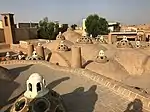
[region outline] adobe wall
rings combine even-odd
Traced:
[[[65,59],[63,58],[65,57],[61,57],[63,56],[59,54],[61,53],[53,52],[51,58],[50,57],[50,62],[56,64],[57,63],[61,66],[70,67],[71,66],[69,62]]]
[[[24,40],[35,39],[37,38],[37,29],[35,28],[17,28],[16,27],[15,32],[16,41]]]
[[[4,43],[5,42],[4,31],[3,29],[0,29],[0,43]]]

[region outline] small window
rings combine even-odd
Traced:
[[[32,91],[32,84],[30,82],[28,86],[29,86],[29,91],[33,92]]]
[[[21,100],[16,102],[15,105],[15,111],[20,111],[24,108],[26,103],[25,99],[21,99]]]
[[[58,61],[56,64],[57,65],[59,65]]]
[[[41,86],[40,82],[38,83],[37,84],[37,92],[40,91],[41,91]]]
[[[5,25],[6,26],[8,26],[8,20],[7,16],[4,17]]]
[[[50,107],[49,102],[44,99],[39,99],[37,100],[36,100],[33,106],[33,110],[36,112],[44,112]]]

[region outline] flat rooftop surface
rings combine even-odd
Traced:
[[[109,90],[109,89],[97,84],[97,83],[86,78],[86,77],[75,75],[65,72],[56,71],[44,66],[40,65],[6,65],[8,66],[3,66],[11,70],[12,75],[18,75],[18,76],[14,81],[20,85],[13,90],[14,86],[13,84],[5,85],[0,86],[0,87],[4,86],[5,89],[0,91],[0,92],[4,92],[5,90],[5,94],[0,94],[0,99],[8,99],[8,105],[5,105],[4,109],[8,107],[12,102],[11,100],[17,96],[25,90],[26,90],[26,81],[30,75],[31,74],[36,72],[37,73],[41,74],[45,78],[47,85],[47,87],[52,89],[56,91],[61,94],[67,108],[68,112],[124,112],[127,108],[130,101],[127,100],[117,95],[113,92]],[[2,101],[4,100],[0,100],[1,105],[3,103]],[[145,110],[143,110],[143,112],[148,112]]]

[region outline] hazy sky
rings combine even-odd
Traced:
[[[62,23],[70,23],[68,24],[75,23],[79,23],[83,20],[81,19],[86,17],[90,14],[96,13],[110,21],[118,21],[122,23],[132,24],[149,23],[150,23],[150,0],[0,0],[0,11],[1,13],[6,12],[11,12],[15,13],[15,18],[16,22],[28,22],[30,21],[37,22],[41,19],[46,16],[51,20],[58,20]]]

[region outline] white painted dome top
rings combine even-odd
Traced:
[[[8,51],[6,54],[6,57],[9,57],[10,55],[10,53]]]
[[[34,74],[31,74],[28,80],[32,82],[42,82],[43,81],[43,77],[41,76],[37,73],[32,73]]]
[[[123,39],[121,40],[127,41],[127,36],[123,36]]]
[[[99,56],[104,56],[105,55],[103,50],[100,50],[99,52]]]
[[[41,46],[41,43],[38,43],[38,46]]]
[[[63,33],[59,32],[59,36],[60,35]]]
[[[140,45],[140,41],[136,41],[136,45]]]
[[[28,98],[33,98],[31,99],[38,97],[42,97],[48,93],[49,91],[50,90],[46,88],[46,83],[44,79],[41,75],[37,73],[32,73],[34,74],[31,74],[26,83],[27,85],[27,89],[25,93],[24,92],[24,96]]]

